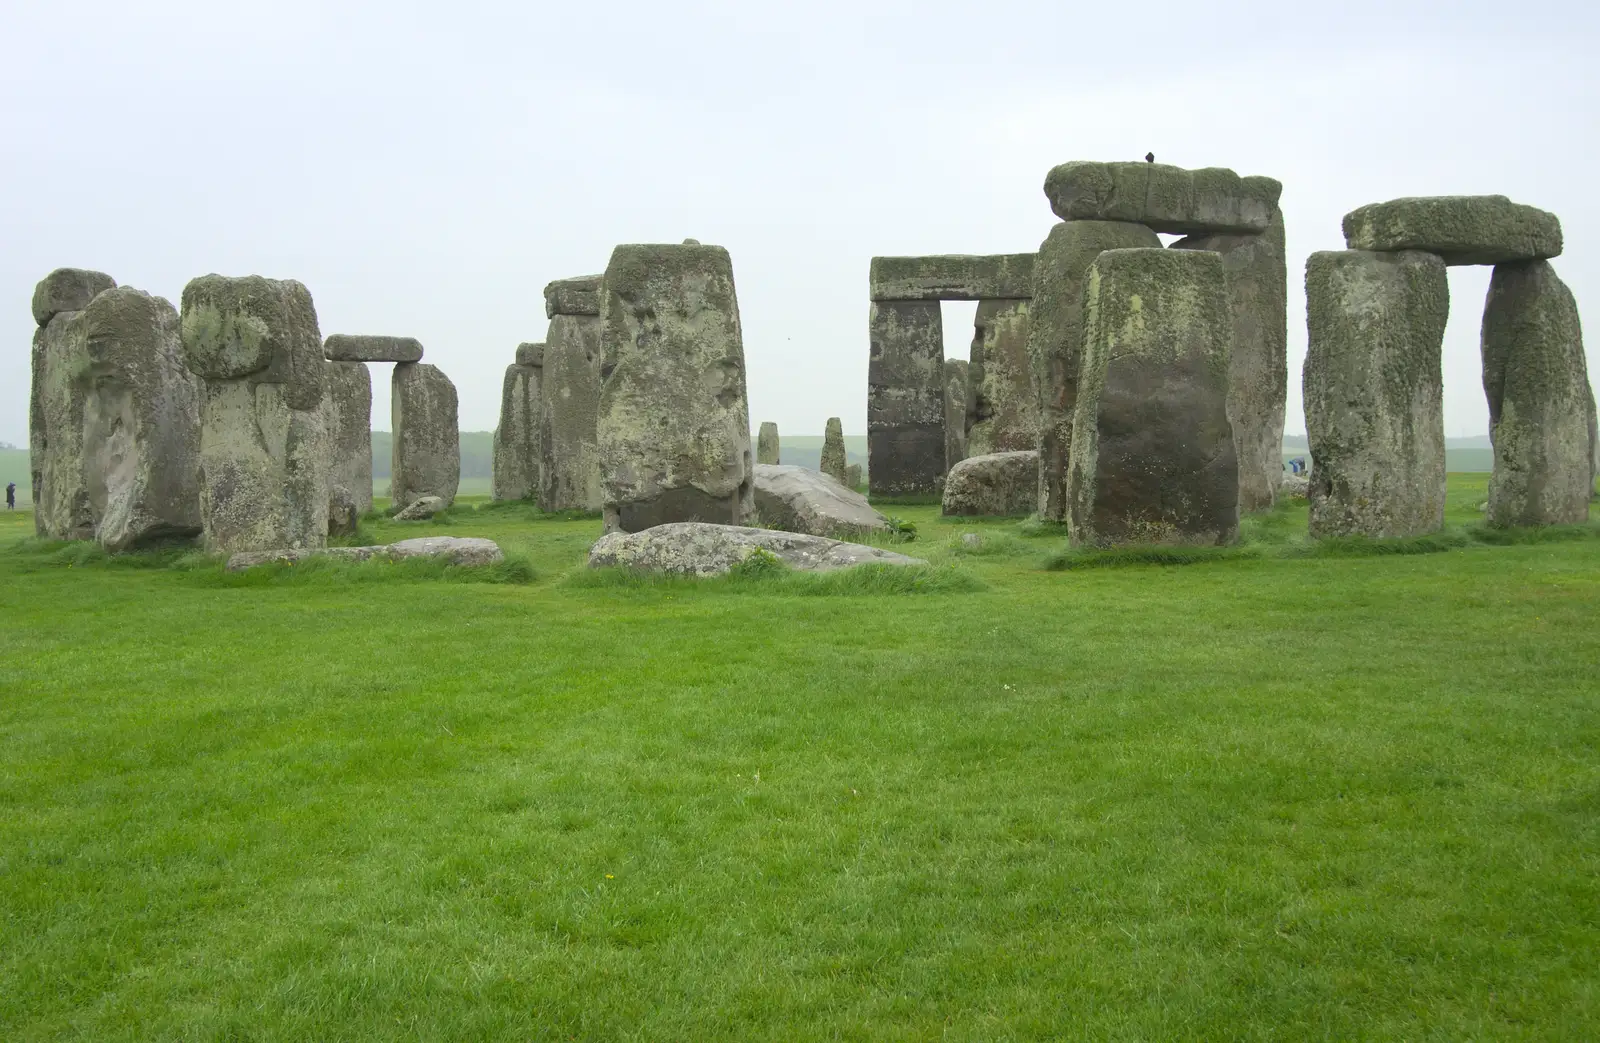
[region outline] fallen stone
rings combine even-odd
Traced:
[[[352,561],[383,560],[395,561],[416,558],[441,558],[456,566],[476,566],[496,564],[504,560],[503,552],[494,541],[485,538],[467,537],[431,536],[404,540],[388,545],[360,547],[338,547],[287,549],[239,553],[231,556],[225,567],[227,571],[236,572],[271,563],[295,564],[317,555]]]
[[[324,357],[330,361],[372,363],[414,363],[422,361],[424,351],[423,346],[415,338],[374,335],[336,335],[328,336],[324,346]]]
[[[1224,265],[1218,253],[1146,248],[1103,252],[1090,268],[1084,293],[1085,331],[1067,487],[1069,536],[1075,546],[1097,547],[1136,544],[1224,545],[1238,539],[1238,463],[1227,413],[1230,326]]]
[[[458,399],[454,385],[443,372],[431,364],[405,363],[394,366],[391,384],[392,441],[391,470],[391,502],[408,504],[422,497],[436,496],[447,506],[454,502],[459,486],[460,462]]]
[[[544,289],[547,319],[560,315],[598,316],[600,312],[599,288],[603,277],[599,275],[590,275],[552,281]]]
[[[945,387],[944,406],[945,460],[946,471],[968,456],[967,428],[971,421],[974,405],[969,378],[969,364],[966,360],[946,359],[944,363]],[[977,350],[976,339],[973,351]]]
[[[887,528],[887,519],[871,507],[865,497],[825,474],[793,465],[757,464],[754,473],[756,510],[764,528],[838,538]]]
[[[839,417],[831,417],[826,421],[824,442],[820,459],[820,471],[844,483],[847,476],[847,456],[842,433],[842,424]]]
[[[412,501],[394,516],[396,521],[415,521],[426,520],[450,506],[439,496],[423,496]]]
[[[1308,476],[1289,474],[1283,476],[1277,493],[1279,499],[1299,498],[1303,499],[1308,498],[1310,483]]]
[[[1343,229],[1347,245],[1352,250],[1386,251],[1423,250],[1443,257],[1447,265],[1478,265],[1553,258],[1562,254],[1563,238],[1559,219],[1554,214],[1513,202],[1503,195],[1402,198],[1364,206],[1344,216]]]
[[[944,350],[941,311],[938,301],[885,301],[872,303],[869,320],[870,345],[867,413],[869,478],[874,495],[924,495],[937,493],[942,487],[945,464],[944,406]]]
[[[37,325],[44,328],[58,314],[81,311],[100,293],[116,287],[116,280],[104,273],[85,269],[61,268],[53,271],[36,285],[32,299],[32,313]]]
[[[757,442],[757,464],[780,464],[780,445],[778,429],[776,424],[772,422],[763,422],[760,427]]]
[[[969,458],[957,464],[946,477],[941,510],[942,515],[977,516],[1004,516],[1032,514],[1036,510],[1039,454],[1035,449],[982,455]]]
[[[358,517],[372,509],[373,477],[371,431],[371,375],[366,363],[329,361],[326,366],[330,410],[329,421],[332,483],[345,489],[351,496]]]
[[[1227,168],[1185,169],[1170,165],[1139,162],[1100,163],[1079,161],[1059,165],[1048,173],[1044,188],[1054,213],[1064,221],[1096,220],[1140,223],[1156,232],[1175,234],[1257,234],[1266,231],[1281,195],[1281,182],[1260,176],[1242,177]]]
[[[870,296],[873,301],[973,301],[1004,298],[1028,298],[1032,292],[1034,253],[1005,255],[945,255],[902,257],[873,257],[870,264]]]
[[[540,509],[549,512],[573,510],[600,511],[602,502],[597,434],[597,416],[601,379],[600,318],[558,314],[549,321],[541,383],[541,472],[538,498]]]
[[[1484,386],[1489,407],[1494,463],[1489,485],[1488,523],[1496,528],[1586,523],[1593,489],[1592,401],[1577,305],[1572,294],[1547,261],[1500,264],[1494,268],[1482,321],[1481,344]]]
[[[691,245],[621,245],[614,250],[604,276],[601,307],[602,377],[597,425],[605,531],[636,532],[668,521],[706,520],[737,524],[753,515],[752,467],[743,342],[731,258],[722,247]]]
[[[536,495],[540,487],[542,408],[541,382],[542,368],[523,364],[508,366],[504,377],[499,422],[493,434],[492,495],[495,500],[522,500]]]
[[[1441,351],[1449,304],[1445,263],[1435,254],[1417,251],[1389,253],[1349,251],[1312,253],[1306,268],[1308,350],[1303,373],[1303,392],[1312,466],[1309,490],[1311,535],[1316,538],[1358,535],[1373,538],[1405,537],[1434,532],[1443,526],[1446,468],[1442,407]]]
[[[614,532],[601,537],[590,549],[588,561],[590,568],[619,567],[637,571],[707,576],[725,573],[759,550],[771,553],[797,571],[830,571],[866,564],[901,565],[925,565],[926,561],[873,547],[818,536],[698,522],[668,523],[634,533]]]
[[[975,315],[975,335],[970,351],[969,382],[972,388],[973,414],[967,437],[967,455],[976,456],[1002,452],[1037,450],[1039,437],[1039,404],[1033,385],[1028,345],[1029,335],[1029,300],[987,300],[980,303]]]

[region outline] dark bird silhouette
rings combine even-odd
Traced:
[[[1153,152],[1148,152],[1145,157],[1147,163],[1154,163],[1155,159]]]

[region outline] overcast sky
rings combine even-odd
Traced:
[[[1290,255],[1290,433],[1305,431],[1298,390],[1304,349],[1303,264],[1309,251],[1341,248],[1340,216],[1362,203],[1415,194],[1502,193],[1561,215],[1568,247],[1556,266],[1583,306],[1600,306],[1600,190],[1595,163],[1600,18],[1593,3],[1361,0],[1322,4],[1146,0],[1127,4],[806,2],[411,3],[34,2],[3,0],[0,28],[0,440],[26,445],[32,286],[55,266],[91,267],[176,302],[187,279],[209,272],[301,279],[313,292],[323,332],[414,335],[459,388],[463,429],[495,426],[502,372],[519,341],[544,339],[542,288],[549,279],[601,271],[615,243],[701,240],[731,250],[743,321],[752,424],[774,419],[788,433],[821,433],[826,416],[841,415],[848,434],[865,431],[868,260],[872,255],[1034,251],[1054,221],[1041,187],[1049,166],[1069,159],[1158,159],[1188,167],[1215,165],[1281,179]],[[1445,346],[1445,422],[1451,436],[1487,431],[1476,339],[1488,269],[1451,269],[1453,315]],[[971,309],[946,305],[949,354],[966,357]],[[388,367],[374,367],[374,427],[388,428]]]

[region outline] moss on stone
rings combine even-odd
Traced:
[[[1560,255],[1564,246],[1560,221],[1554,214],[1515,202],[1502,195],[1470,196],[1407,197],[1364,206],[1346,215],[1342,223],[1347,245],[1351,250],[1397,251],[1420,250],[1440,255],[1448,265],[1490,264],[1551,258]]]

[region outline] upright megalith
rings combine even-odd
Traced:
[[[1542,260],[1499,264],[1493,272],[1482,323],[1481,342],[1484,387],[1488,401],[1494,458],[1487,508],[1489,525],[1500,527],[1585,523],[1593,490],[1592,400],[1576,300],[1548,262]]]
[[[773,422],[763,422],[760,427],[757,442],[757,463],[776,465],[781,463],[780,456],[780,443],[777,425]]]
[[[702,521],[739,525],[753,515],[752,462],[742,335],[731,260],[726,250],[713,245],[619,245],[613,252],[601,285],[602,382],[597,422],[605,529],[632,532],[667,522]]]
[[[1312,253],[1306,268],[1308,351],[1303,374],[1303,393],[1312,464],[1309,493],[1311,534],[1318,538],[1338,536],[1401,537],[1434,532],[1443,525],[1446,468],[1442,411],[1441,350],[1449,303],[1445,262],[1435,254],[1418,251],[1392,252],[1341,251]]]
[[[1033,296],[1029,308],[1027,345],[1034,392],[1038,401],[1039,513],[1043,520],[1062,522],[1066,520],[1066,487],[1083,336],[1083,290],[1086,275],[1097,256],[1105,250],[1132,248],[1160,248],[1160,238],[1146,225],[1120,221],[1070,220],[1054,226],[1040,248],[1034,270]]]
[[[545,287],[546,312],[549,320],[541,379],[541,468],[538,495],[540,509],[547,511],[581,510],[598,511],[602,505],[597,427],[601,361],[599,298],[600,275],[553,281]]]
[[[1084,546],[1165,543],[1214,545],[1234,542],[1238,531],[1237,459],[1227,410],[1230,328],[1224,266],[1219,255],[1209,252],[1141,248],[1103,251],[1090,266],[1084,289],[1083,353],[1076,398],[1067,493],[1069,534],[1075,544]]]
[[[62,268],[53,271],[37,284],[32,299],[32,314],[38,326],[31,347],[31,382],[29,412],[31,490],[37,535],[57,539],[89,539],[93,533],[93,521],[89,506],[82,462],[83,389],[69,376],[82,364],[83,328],[77,317],[98,294],[116,286],[115,280],[104,273],[82,269]]]
[[[493,436],[493,474],[492,493],[495,500],[521,500],[537,495],[540,485],[542,422],[542,391],[541,384],[545,344],[524,344],[517,348],[516,362],[507,368],[503,382],[499,422]]]
[[[905,495],[936,494],[942,487],[945,469],[943,333],[940,303],[936,301],[877,301],[872,303],[869,321],[870,351],[868,373],[868,475],[873,494]]]
[[[1249,512],[1271,508],[1282,476],[1282,447],[1287,391],[1287,272],[1283,215],[1277,210],[1261,235],[1193,235],[1172,244],[1173,248],[1216,252],[1222,256],[1227,277],[1227,298],[1231,321],[1231,336],[1228,410],[1238,456],[1240,511]]]
[[[826,421],[824,442],[820,458],[820,470],[842,483],[846,481],[847,457],[842,431],[842,423],[840,417],[831,417]]]
[[[233,278],[212,274],[192,280],[182,294],[181,329],[186,366],[201,379],[200,434],[201,513],[207,547],[222,552],[324,546],[327,536],[331,466],[327,372],[314,304],[308,290],[300,282],[252,276]]]
[[[404,363],[395,365],[391,385],[392,445],[391,468],[391,505],[402,508],[424,497],[438,497],[446,507],[452,504],[458,490],[460,475],[460,449],[457,390],[447,376],[433,364]]]
[[[1005,452],[1037,450],[1039,434],[1039,404],[1032,385],[1032,374],[1028,350],[1030,301],[1026,299],[982,300],[975,314],[975,336],[971,347],[969,381],[972,387],[973,417],[967,434],[968,454],[974,456]]]
[[[945,386],[944,405],[945,461],[946,471],[968,456],[968,441],[967,434],[974,406],[969,379],[969,364],[966,360],[946,359],[944,363]],[[975,337],[974,352],[978,350]]]
[[[344,361],[328,361],[326,365],[329,396],[329,421],[332,488],[343,490],[357,517],[371,511],[373,498],[373,474],[371,432],[372,387],[370,371],[364,362]],[[334,497],[330,502],[344,503],[344,498]]]

